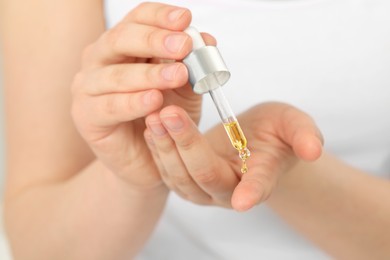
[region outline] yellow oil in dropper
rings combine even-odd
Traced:
[[[244,134],[223,93],[220,86],[209,91],[210,94],[217,108],[219,114],[223,122],[224,127],[227,134],[233,147],[239,152],[239,156],[242,162],[241,173],[247,173],[248,169],[246,162],[250,155],[250,151],[247,147],[247,140]]]
[[[246,173],[248,170],[246,162],[250,155],[250,151],[247,147],[247,141],[239,124],[238,121],[233,121],[228,123],[224,123],[224,127],[226,131],[232,145],[239,152],[239,156],[242,161],[242,165],[241,170],[242,173]]]

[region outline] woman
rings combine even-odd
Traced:
[[[389,197],[388,166],[389,120],[377,113],[388,109],[388,80],[389,54],[385,47],[389,40],[385,31],[387,2],[309,1],[274,2],[270,1],[217,1],[210,3],[168,2],[188,7],[184,9],[163,4],[131,2],[126,8],[107,1],[106,10],[110,29],[106,30],[102,2],[25,2],[3,0],[3,45],[5,61],[7,107],[8,174],[6,198],[6,224],[15,259],[129,259],[137,257],[149,259],[318,259],[330,257],[352,259],[385,259],[389,257]],[[187,84],[187,70],[180,61],[191,51],[191,39],[182,31],[191,24],[191,9],[194,18],[192,24],[213,33],[219,41],[220,49],[233,74],[226,91],[235,111],[243,113],[238,118],[247,137],[252,154],[248,160],[249,172],[241,177],[239,173],[239,160],[220,126],[208,129],[219,120],[210,103],[204,103],[202,118],[200,114],[200,99]],[[322,137],[311,118],[296,108],[282,103],[262,103],[271,100],[288,102],[309,112],[320,126],[328,145],[320,159]],[[212,36],[203,34],[207,44],[216,44]],[[202,136],[194,125],[201,117],[200,128],[206,131]],[[120,11],[130,9],[130,13],[121,18]],[[113,12],[118,18],[111,24]],[[72,89],[72,106],[68,86]]]

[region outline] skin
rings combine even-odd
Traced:
[[[389,206],[385,199],[377,201],[377,196],[389,198],[389,184],[343,164],[326,154],[314,163],[305,163],[320,157],[322,139],[313,121],[305,113],[285,104],[274,103],[259,105],[240,116],[239,120],[251,144],[252,156],[248,161],[249,173],[243,176],[239,174],[237,155],[228,142],[220,125],[201,136],[195,126],[199,119],[201,98],[193,93],[187,83],[188,74],[180,60],[190,52],[192,43],[182,31],[191,23],[190,10],[156,3],[145,3],[132,10],[120,23],[110,30],[105,30],[102,3],[96,0],[78,1],[44,1],[0,0],[1,42],[4,63],[7,153],[7,178],[4,211],[7,233],[15,259],[131,259],[141,250],[159,218],[170,190],[195,203],[216,205],[245,211],[264,200],[288,222],[336,258],[357,259],[375,255],[379,259],[386,259],[390,254],[385,242],[389,240]],[[169,122],[174,123],[179,118],[183,127],[169,130]],[[215,45],[215,39],[204,33],[205,42]],[[347,201],[357,201],[354,207],[345,207]],[[195,161],[194,153],[208,156]],[[178,178],[179,171],[171,170],[174,165],[185,178]],[[214,165],[223,165],[223,169],[216,171]],[[324,199],[324,191],[334,194]],[[369,218],[363,218],[367,212],[373,212]],[[330,239],[334,234],[339,239]]]
[[[7,232],[15,259],[112,259],[131,258],[142,248],[160,215],[168,193],[167,187],[163,184],[143,139],[144,123],[142,117],[166,104],[174,102],[185,107],[195,122],[199,117],[201,98],[193,94],[187,83],[187,73],[182,63],[171,63],[173,59],[181,60],[191,49],[192,43],[187,35],[182,32],[190,23],[192,14],[186,9],[158,4],[143,4],[128,14],[121,23],[105,32],[102,6],[95,1],[48,3],[44,1],[25,2],[17,1],[2,1],[2,32],[6,90],[7,176],[5,203],[5,219]],[[204,35],[206,42],[213,44],[215,40],[210,36]],[[60,8],[62,16],[58,17],[53,8]],[[30,131],[31,126],[40,126],[36,131]],[[38,10],[32,14],[28,10]]]
[[[146,120],[148,127],[144,134],[164,180],[170,188],[186,199],[198,203],[218,205],[227,207],[231,205],[235,210],[244,211],[263,201],[295,229],[336,259],[388,259],[390,255],[390,202],[390,184],[388,180],[378,178],[346,164],[321,149],[322,138],[312,120],[302,112],[285,104],[275,103],[266,103],[254,107],[238,117],[247,138],[251,156],[248,161],[249,172],[241,176],[239,170],[240,163],[237,153],[231,146],[222,126],[216,126],[204,135],[200,133],[183,110],[175,106],[166,107],[159,112],[149,115]],[[164,128],[157,133],[152,129],[158,124]]]
[[[198,132],[196,127],[184,110],[176,106],[168,106],[160,111],[147,116],[146,120],[148,128],[145,132],[145,136],[166,185],[186,199],[201,204],[210,204],[233,208],[239,211],[245,211],[268,198],[276,184],[279,175],[291,168],[299,159],[313,161],[320,156],[322,149],[322,136],[311,118],[301,111],[291,106],[280,103],[267,103],[256,106],[239,116],[239,120],[247,138],[250,142],[248,147],[252,154],[247,164],[251,171],[247,174],[241,174],[240,169],[241,162],[237,152],[231,145],[222,126],[218,126],[208,132],[204,137]]]

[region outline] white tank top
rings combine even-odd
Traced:
[[[217,38],[219,48],[232,74],[231,79],[223,89],[236,115],[257,103],[273,100],[287,102],[301,108],[313,117],[325,136],[326,149],[351,165],[378,176],[389,178],[390,166],[390,1],[386,0],[191,0],[169,1],[165,3],[188,7],[193,13],[193,25],[201,31],[207,31]],[[268,259],[330,259],[324,253],[291,229],[265,205],[258,206],[246,213],[238,213],[231,210],[193,205],[172,194],[159,224],[139,259],[199,260],[216,259]],[[141,1],[105,1],[108,26],[112,26]],[[205,130],[221,121],[209,97],[205,95],[200,129]]]

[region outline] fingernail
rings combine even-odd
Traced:
[[[165,40],[165,45],[168,50],[173,53],[175,53],[180,52],[189,36],[182,34],[170,34]]]
[[[168,16],[169,21],[173,22],[176,21],[185,13],[186,9],[176,9],[172,11],[171,11]]]
[[[167,133],[167,132],[163,125],[159,122],[150,122],[149,121],[148,126],[152,132],[154,134],[158,136],[161,136]]]
[[[161,72],[162,76],[165,80],[171,81],[175,79],[175,76],[180,66],[181,65],[175,64],[170,64],[172,65],[167,65],[163,68]]]
[[[162,119],[165,126],[170,130],[174,131],[178,131],[182,129],[184,125],[184,123],[180,116],[176,114],[172,114],[168,115],[164,115],[163,117],[160,118]]]

